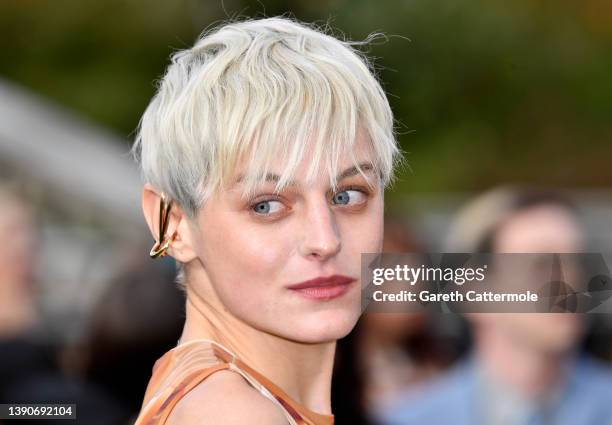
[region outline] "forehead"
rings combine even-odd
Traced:
[[[572,214],[562,207],[554,205],[544,205],[526,209],[511,216],[501,227],[495,239],[497,247],[500,251],[549,252],[573,252],[580,251],[583,240],[580,224]]]
[[[283,155],[280,151],[271,162],[267,172],[258,170],[257,183],[278,183],[283,177],[287,178],[286,185],[307,185],[306,177],[313,167],[317,167],[318,172],[311,184],[315,181],[327,181],[333,175],[337,181],[364,173],[368,179],[374,174],[377,168],[366,131],[358,130],[356,134],[356,139],[352,145],[348,143],[342,147],[343,151],[339,153],[337,163],[333,164],[330,157],[324,155],[318,158],[315,157],[314,144],[310,143],[305,146],[304,153],[292,173],[282,159]],[[233,176],[230,180],[230,187],[244,185],[250,163],[256,152],[249,152],[240,159],[235,168]]]
[[[374,170],[374,165],[369,161],[362,161],[355,165],[351,165],[345,168],[341,168],[339,173],[336,176],[336,180],[338,181],[355,176],[360,174],[360,170],[365,174],[371,174]],[[276,183],[280,181],[280,174],[271,172],[266,174],[263,180],[267,183]],[[239,174],[234,184],[239,185],[244,181],[244,174]],[[302,185],[299,180],[293,179],[288,182],[288,184],[293,186]]]

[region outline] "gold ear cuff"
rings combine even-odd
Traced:
[[[160,197],[159,227],[159,239],[152,248],[149,255],[153,259],[165,256],[171,241],[174,239],[174,235],[170,238],[166,238],[166,233],[168,225],[170,209],[172,205],[172,201],[166,201],[164,193],[162,193]]]

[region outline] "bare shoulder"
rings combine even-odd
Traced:
[[[238,425],[287,425],[288,422],[280,408],[254,388],[238,373],[226,370],[222,370],[212,374],[183,397],[176,405],[166,421],[166,425],[202,425],[215,424]]]

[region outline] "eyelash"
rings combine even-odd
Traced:
[[[278,197],[273,197],[271,198],[266,198],[249,202],[249,209],[251,213],[258,217],[266,218],[267,217],[271,217],[275,215],[274,213],[268,214],[260,214],[255,212],[254,208],[258,205],[265,202],[277,201],[282,202],[282,198]],[[353,190],[361,192],[366,198],[366,200],[370,197],[371,193],[368,189],[362,186],[348,185],[350,186],[343,187],[333,194],[332,197],[338,194],[346,191]],[[340,204],[333,204],[336,205],[342,205]],[[364,201],[362,204],[366,203]]]

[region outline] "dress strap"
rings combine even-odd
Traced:
[[[213,350],[215,355],[225,363],[230,365],[230,370],[234,370],[242,375],[250,383],[261,392],[281,407],[290,421],[291,425],[316,425],[329,423],[329,416],[322,415],[312,411],[304,411],[304,408],[293,401],[283,390],[268,379],[245,363],[218,343],[213,343]],[[312,417],[316,422],[312,422],[306,419]]]
[[[290,425],[333,425],[333,416],[321,415],[308,409],[292,400],[284,391],[261,374],[250,367],[223,345],[212,340],[194,340],[176,347],[168,352],[157,361],[147,391],[141,412],[134,425],[164,425],[174,407],[185,395],[213,373],[222,370],[230,370],[240,374],[249,384],[280,408]]]
[[[196,386],[209,376],[217,371],[229,369],[229,364],[221,363],[192,373],[186,376],[179,384],[174,387],[169,387],[155,398],[147,408],[147,411],[152,413],[142,418],[142,422],[137,422],[138,424],[147,425],[161,425],[165,423],[172,410],[178,401]]]

